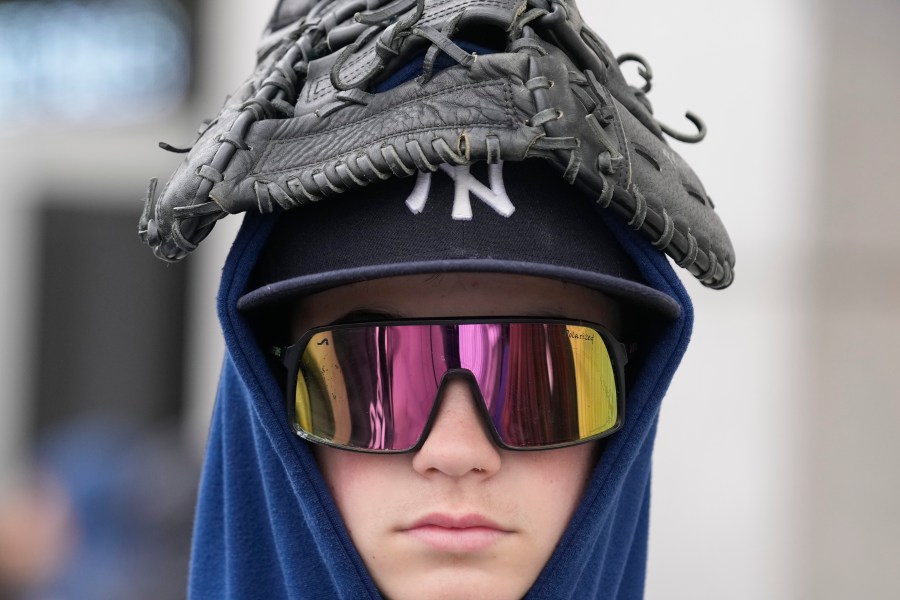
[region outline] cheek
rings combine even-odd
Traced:
[[[390,485],[398,480],[398,457],[374,456],[321,446],[315,446],[314,452],[320,468],[338,507],[347,525],[351,528],[372,519],[376,519],[383,506],[390,505],[390,498],[397,485]]]
[[[533,491],[529,496],[533,505],[532,510],[546,518],[550,527],[558,529],[561,534],[579,503],[599,455],[599,444],[595,442],[562,449],[535,453],[529,456],[529,464],[521,466],[530,472],[533,483],[531,487]]]
[[[580,490],[583,488],[591,474],[599,456],[599,446],[598,442],[593,442],[545,452],[537,452],[533,454],[535,460],[534,469],[549,482]]]
[[[351,492],[348,488],[359,482],[359,476],[365,473],[360,461],[348,452],[341,451],[323,446],[315,445],[313,450],[320,469],[332,493],[336,497]]]

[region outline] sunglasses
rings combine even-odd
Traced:
[[[586,442],[612,434],[621,427],[624,414],[624,367],[627,361],[626,347],[601,325],[577,321],[518,318],[383,321],[334,325],[310,330],[296,344],[277,350],[287,370],[287,406],[294,432],[309,441],[343,449],[374,453],[404,453],[420,449],[436,418],[443,389],[452,379],[468,380],[479,411],[496,445],[507,450],[534,450],[558,448]]]

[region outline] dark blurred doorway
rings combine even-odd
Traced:
[[[179,420],[183,407],[183,392],[186,271],[183,265],[168,265],[157,259],[140,242],[137,233],[138,204],[128,210],[80,203],[48,203],[39,211],[37,296],[36,356],[33,362],[34,400],[31,406],[33,432],[36,437],[53,427],[81,418],[108,418],[148,426]]]

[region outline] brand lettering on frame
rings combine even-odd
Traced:
[[[460,166],[440,165],[439,172],[443,172],[453,180],[455,192],[451,216],[455,220],[471,220],[473,216],[471,199],[473,195],[490,207],[501,216],[508,218],[514,213],[515,208],[505,189],[502,171],[502,162],[489,165],[489,185],[485,185],[472,174],[469,165]],[[427,204],[433,174],[429,172],[420,172],[413,190],[406,202],[407,206],[413,214],[420,214]]]

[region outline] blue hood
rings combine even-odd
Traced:
[[[246,292],[251,271],[275,219],[248,214],[224,268],[218,306],[226,343],[226,353],[210,433],[197,508],[189,586],[191,599],[375,599],[381,597],[352,543],[308,445],[292,433],[285,417],[283,391],[275,380],[243,314],[236,307],[239,296]],[[677,300],[682,308],[680,317],[665,324],[628,394],[625,427],[609,439],[579,506],[557,548],[526,598],[631,599],[643,597],[649,514],[651,455],[661,400],[689,341],[692,319],[690,299],[664,256],[611,218],[607,224],[636,263],[647,283]]]

